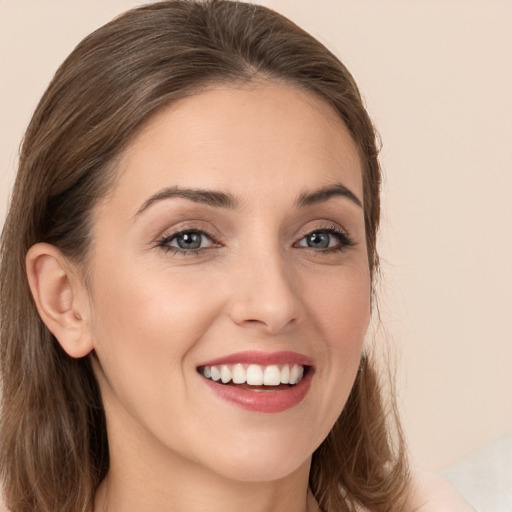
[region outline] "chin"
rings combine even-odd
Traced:
[[[272,430],[269,424],[266,429],[260,424],[261,431],[254,430],[242,437],[236,432],[232,432],[230,443],[226,442],[218,443],[225,448],[209,450],[207,462],[203,457],[203,462],[218,474],[235,481],[246,482],[267,482],[280,480],[298,471],[305,470],[308,474],[312,453],[323,440],[312,434],[306,435],[305,429],[302,430],[302,435],[297,435],[297,431],[293,432],[278,429]]]
[[[262,458],[264,457],[255,457],[251,460],[236,460],[233,458],[227,462],[225,466],[220,467],[216,465],[215,470],[224,477],[233,480],[241,482],[269,482],[281,480],[294,473],[303,469],[309,472],[311,456],[303,460],[286,458],[288,460],[278,460],[274,457]]]

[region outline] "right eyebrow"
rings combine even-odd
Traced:
[[[188,188],[181,188],[177,186],[171,186],[163,189],[154,194],[145,201],[137,211],[135,217],[140,215],[156,202],[163,200],[174,198],[182,198],[215,207],[234,209],[238,208],[238,202],[232,194],[212,190]]]

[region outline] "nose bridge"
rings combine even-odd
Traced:
[[[266,243],[255,243],[241,251],[238,272],[233,276],[234,280],[231,308],[232,319],[239,325],[258,327],[272,333],[278,332],[290,324],[298,321],[300,314],[300,299],[297,293],[297,281],[291,263],[277,241],[271,243],[267,238]]]

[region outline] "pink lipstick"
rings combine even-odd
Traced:
[[[293,407],[301,402],[307,394],[314,372],[312,359],[305,355],[289,351],[273,352],[248,351],[229,355],[205,362],[197,367],[197,371],[203,376],[205,384],[219,397],[234,405],[250,411],[271,413],[283,411]]]

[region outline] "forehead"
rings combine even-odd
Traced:
[[[153,193],[160,187],[173,185],[202,188],[228,190],[241,197],[250,192],[288,191],[296,197],[297,190],[327,185],[341,181],[362,199],[362,185],[361,166],[357,148],[346,127],[334,110],[325,102],[295,86],[279,83],[264,82],[240,86],[217,86],[167,106],[150,119],[137,135],[118,161],[118,181],[112,192],[135,207],[143,196]]]

